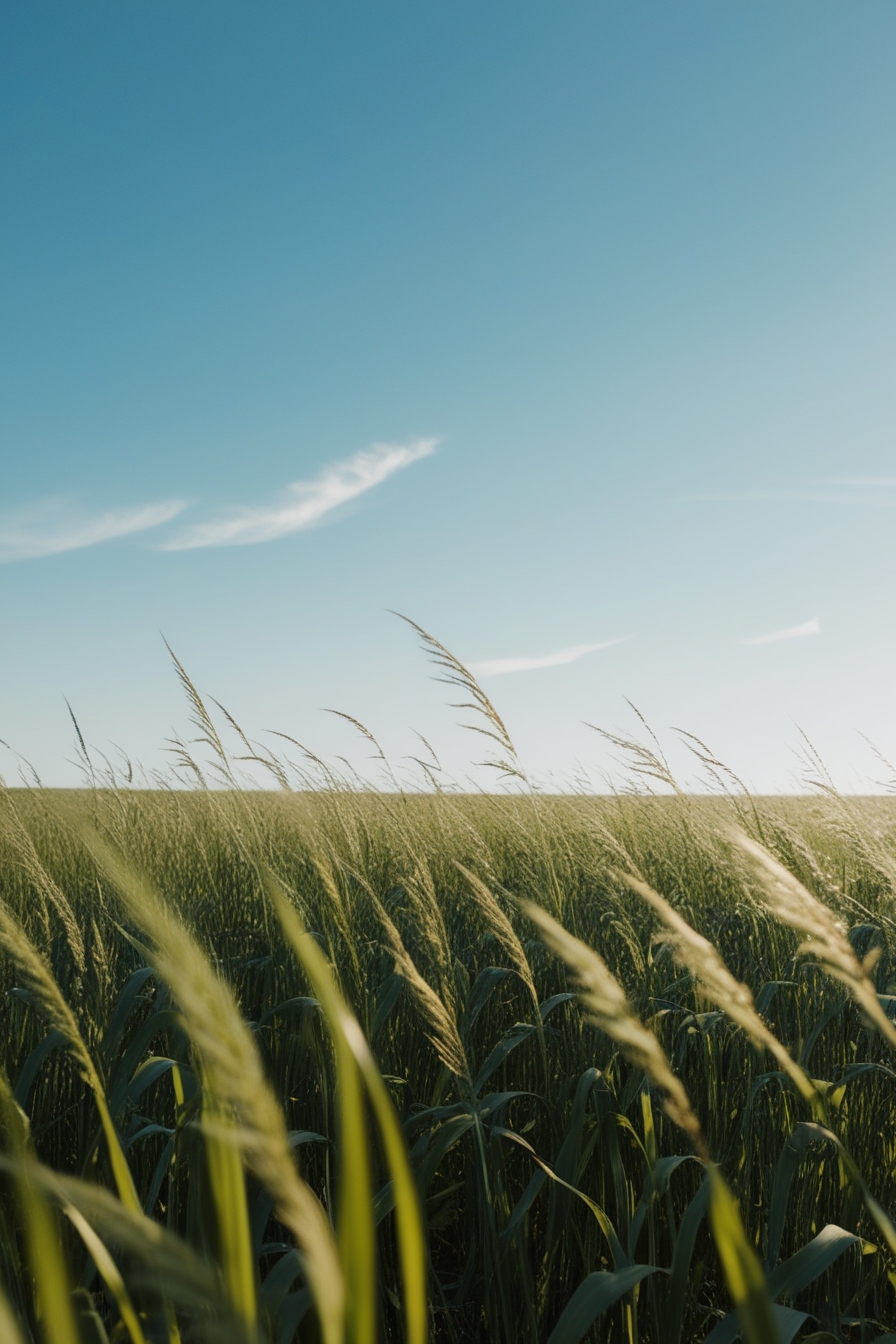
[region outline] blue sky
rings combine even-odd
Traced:
[[[253,736],[280,728],[327,756],[364,762],[367,749],[325,706],[358,716],[403,770],[423,731],[458,777],[477,753],[392,608],[407,613],[479,670],[533,774],[547,781],[610,768],[610,754],[583,722],[633,728],[632,700],[689,773],[670,726],[694,731],[758,789],[793,788],[801,727],[847,787],[886,777],[859,733],[896,758],[896,443],[896,166],[896,10],[888,0],[862,3],[375,3],[36,2],[4,9],[0,64],[2,270],[0,276],[0,605],[4,634],[0,734],[52,783],[74,782],[67,696],[89,743],[160,765],[166,737],[187,725],[162,633],[203,691],[221,700]]]

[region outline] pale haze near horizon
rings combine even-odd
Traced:
[[[672,726],[694,733],[757,790],[801,788],[804,732],[845,789],[885,788],[890,772],[867,745],[896,760],[894,565],[896,558],[896,384],[894,380],[896,13],[889,3],[494,6],[154,4],[38,3],[4,15],[0,117],[4,128],[0,295],[0,589],[4,634],[0,736],[51,784],[78,783],[66,696],[92,750],[163,765],[166,737],[190,728],[162,634],[203,692],[220,700],[253,737],[275,728],[379,778],[368,744],[324,707],[352,713],[378,736],[401,778],[415,779],[422,732],[457,781],[490,779],[468,765],[483,755],[392,610],[411,616],[479,672],[532,774],[548,787],[620,777],[611,747],[584,724],[643,734],[634,703],[691,785],[699,779]],[[16,756],[5,750],[0,773],[16,781]]]

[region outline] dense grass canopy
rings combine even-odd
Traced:
[[[295,910],[371,1048],[402,1131],[424,1217],[427,1330],[436,1341],[690,1340],[735,1338],[731,1290],[707,1220],[707,1156],[737,1196],[748,1242],[765,1269],[782,1339],[828,1330],[835,1339],[872,1341],[896,1325],[885,1210],[895,1207],[892,1046],[859,1003],[860,991],[822,946],[800,953],[803,930],[788,926],[771,877],[734,840],[737,833],[757,840],[825,910],[886,1015],[896,986],[891,951],[896,808],[887,800],[706,798],[621,795],[610,798],[373,793],[332,786],[316,792],[17,790],[4,795],[0,881],[4,910],[2,1061],[34,1168],[60,1244],[84,1335],[168,1340],[174,1318],[186,1336],[311,1340],[322,1329],[311,1245],[303,1247],[266,1145],[275,1143],[232,1069],[240,1059],[245,1087],[271,1096],[302,1189],[335,1231],[334,1264],[352,1265],[353,1189],[367,1180],[376,1259],[372,1318],[351,1309],[354,1269],[347,1276],[346,1337],[404,1338],[408,1287],[395,1215],[397,1179],[368,1100],[360,1130],[344,1110],[349,1079],[310,963],[295,955],[276,900]],[[662,1047],[694,1110],[704,1152],[668,1114],[668,1091],[590,1004],[582,972],[520,905],[531,901],[602,960]],[[794,1067],[748,1033],[669,927],[654,892],[715,947]],[[28,1268],[27,1229],[9,1179],[0,1271],[23,1338],[47,1332],[39,1278]],[[177,1242],[148,1244],[74,1189],[108,1192]],[[128,1293],[125,1308],[78,1218],[108,1243]],[[366,1170],[350,1167],[347,1137],[367,1150]],[[51,1175],[89,1183],[54,1188]]]

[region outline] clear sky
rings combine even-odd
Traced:
[[[758,789],[793,788],[801,727],[846,787],[886,777],[859,733],[896,758],[896,9],[891,0],[699,3],[303,2],[33,0],[3,8],[0,54],[2,272],[0,276],[0,737],[32,760],[46,783],[74,782],[67,696],[90,745],[119,745],[151,768],[187,718],[162,633],[202,690],[220,700],[253,736],[279,728],[326,755],[363,761],[368,749],[325,706],[355,714],[378,735],[398,768],[423,731],[456,775],[478,754],[393,608],[421,623],[479,672],[533,774],[562,783],[578,767],[608,769],[608,750],[582,720],[616,730],[635,726],[628,696],[689,773],[670,726],[695,732]]]

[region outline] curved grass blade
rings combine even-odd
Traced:
[[[203,1088],[202,1124],[212,1195],[216,1207],[218,1248],[224,1278],[234,1310],[245,1323],[250,1333],[254,1330],[257,1314],[255,1271],[244,1174],[239,1144],[232,1117],[218,1102],[211,1090]]]
[[[81,835],[98,866],[116,888],[131,918],[153,938],[151,961],[177,1001],[186,1028],[201,1059],[206,1083],[225,1111],[231,1111],[237,1119],[245,1161],[256,1177],[276,1198],[276,1214],[294,1235],[303,1253],[324,1344],[343,1344],[345,1284],[330,1225],[321,1204],[296,1169],[282,1112],[266,1078],[256,1046],[228,985],[216,974],[191,932],[165,901],[94,830],[83,827]]]
[[[91,1256],[99,1274],[115,1302],[132,1344],[146,1344],[146,1338],[122,1276],[104,1243],[78,1209],[69,1203],[63,1203],[62,1211],[76,1229]]]
[[[0,1157],[0,1165],[13,1179],[24,1225],[27,1262],[34,1280],[37,1314],[41,1322],[41,1334],[48,1344],[80,1344],[80,1334],[72,1301],[70,1280],[55,1219],[33,1174],[35,1164],[28,1153],[29,1143],[25,1119],[15,1104],[6,1076],[0,1073],[0,1120],[12,1157]]]
[[[708,1209],[710,1192],[708,1180],[704,1179],[682,1216],[675,1242],[671,1264],[669,1290],[662,1316],[664,1344],[679,1344],[682,1331],[692,1256],[698,1232]]]
[[[717,1167],[709,1166],[710,1195],[709,1214],[713,1236],[722,1265],[729,1291],[739,1314],[741,1330],[746,1344],[781,1344],[780,1334],[760,1262],[747,1238],[736,1202]]]
[[[69,1206],[78,1211],[103,1241],[118,1247],[134,1262],[130,1273],[136,1285],[161,1295],[170,1306],[170,1339],[179,1341],[180,1337],[170,1304],[175,1304],[201,1318],[212,1319],[219,1344],[247,1344],[246,1326],[234,1316],[216,1273],[179,1237],[141,1213],[136,1215],[104,1187],[77,1178],[60,1175],[33,1159],[21,1163],[0,1156],[0,1170],[15,1176],[17,1168],[25,1167],[30,1181],[44,1196],[63,1209]],[[74,1335],[76,1344],[80,1344],[80,1336]]]
[[[130,1170],[110,1111],[102,1081],[71,1009],[60,989],[47,960],[35,946],[16,917],[4,904],[0,903],[0,942],[11,955],[50,1024],[64,1037],[85,1081],[91,1089],[100,1117],[114,1179],[122,1202],[136,1213],[141,1207]]]
[[[336,989],[323,956],[314,940],[297,930],[295,942],[290,935],[289,916],[283,908],[283,899],[271,895],[272,904],[319,1001],[335,1052],[339,1110],[339,1206],[337,1227],[341,1262],[346,1279],[346,1328],[349,1338],[359,1344],[373,1344],[376,1333],[377,1286],[376,1281],[376,1250],[372,1204],[370,1160],[363,1093],[358,1065],[349,1041],[351,1029],[346,1019],[350,1016]]]
[[[359,1024],[337,988],[329,967],[317,943],[304,929],[297,913],[277,881],[269,874],[265,874],[266,889],[285,934],[303,968],[322,1007],[339,1058],[343,1055],[346,1072],[350,1058],[363,1080],[380,1132],[392,1180],[404,1295],[404,1307],[407,1344],[425,1344],[428,1330],[426,1247],[416,1182],[407,1153],[402,1129],[384,1081]]]
[[[649,1275],[659,1272],[657,1266],[641,1265],[631,1265],[616,1271],[599,1271],[589,1274],[572,1295],[550,1335],[546,1344],[579,1344],[596,1320],[616,1302]]]
[[[574,1185],[560,1177],[547,1163],[542,1160],[528,1142],[516,1132],[497,1126],[492,1126],[492,1133],[514,1142],[523,1148],[546,1176],[560,1187],[578,1197],[591,1211],[607,1240],[616,1270],[632,1267],[611,1221],[601,1206]]]
[[[867,1210],[887,1246],[892,1258],[896,1263],[896,1226],[890,1216],[871,1192],[853,1158],[836,1134],[823,1126],[813,1122],[800,1122],[788,1143],[794,1146],[797,1161],[807,1145],[814,1139],[825,1140],[833,1145],[847,1173],[861,1195]]]

